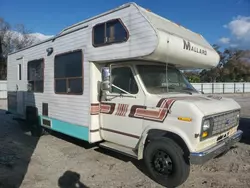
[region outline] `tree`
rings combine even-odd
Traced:
[[[184,73],[186,77],[189,81],[189,82],[194,83],[199,83],[200,81],[200,77],[198,72],[188,71],[184,71]]]
[[[7,58],[8,54],[15,51],[26,47],[31,45],[36,41],[37,41],[35,37],[31,35],[29,31],[27,30],[23,24],[19,24],[14,27],[13,27],[7,22],[2,18],[0,18],[0,80],[2,79],[6,79],[7,75],[6,65],[7,61]]]
[[[249,50],[229,49],[231,48],[226,49],[225,48],[223,52],[220,51],[220,47],[217,45],[213,45],[214,48],[218,53],[220,57],[220,61],[217,67],[213,68],[209,70],[202,70],[199,75],[201,80],[201,82],[230,82],[249,81],[250,79],[250,52]]]

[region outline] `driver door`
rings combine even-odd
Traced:
[[[106,92],[106,96],[101,102],[101,134],[103,139],[114,143],[133,148],[135,147],[141,135],[143,127],[143,119],[137,118],[133,116],[135,109],[133,112],[133,106],[144,106],[145,96],[139,84],[138,83],[138,79],[132,66],[112,66],[111,73],[111,83],[117,87],[112,86],[110,92]],[[121,89],[125,91],[121,91]]]

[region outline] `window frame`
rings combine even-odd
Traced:
[[[37,59],[31,60],[27,62],[27,81],[29,85],[29,81],[33,81],[31,80],[29,80],[29,63],[34,61],[38,61],[41,60],[42,64],[42,68],[43,70],[42,69],[43,81],[42,79],[43,83],[43,90],[41,91],[37,91],[29,90],[29,92],[38,93],[44,93],[44,84],[45,86],[44,82],[45,76],[44,72],[45,68],[45,59],[44,58],[41,58]],[[34,82],[34,87],[35,85],[35,80]]]
[[[133,94],[127,91],[130,94],[124,93],[118,93],[112,92],[112,85],[111,85],[109,90],[109,94],[116,95],[138,95],[140,91],[140,85],[135,75],[136,75],[134,71],[135,71],[133,66],[127,65],[113,65],[115,66],[111,66],[110,77],[110,83],[113,84],[113,82],[111,82],[112,74],[112,69],[117,68],[129,68],[131,71],[134,77],[134,79],[136,83],[138,89],[137,93],[135,93]]]
[[[77,49],[75,50],[69,51],[57,54],[54,57],[54,93],[60,95],[83,95],[84,91],[84,57],[83,50],[81,49]],[[82,65],[82,77],[71,77],[59,78],[55,78],[55,60],[57,56],[65,55],[68,54],[73,53],[75,52],[81,52],[82,62],[81,61]],[[69,92],[71,93],[63,92],[56,92],[56,80],[64,80],[65,78],[66,82],[66,88],[67,90],[68,83],[70,79],[77,79],[82,78],[82,92],[80,93],[75,93]]]
[[[110,45],[115,44],[123,43],[128,41],[129,39],[129,35],[130,37],[129,31],[121,19],[122,18],[117,18],[113,19],[100,23],[97,24],[92,27],[92,43],[93,47],[101,47]],[[106,40],[107,34],[107,23],[115,21],[115,20],[119,21],[121,25],[122,25],[125,30],[127,35],[126,38],[127,36],[126,40],[118,42],[105,42],[102,44],[95,44],[94,41],[95,37],[94,32],[95,27],[103,24],[105,25],[104,28],[104,40]]]

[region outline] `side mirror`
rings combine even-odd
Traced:
[[[103,67],[102,70],[102,75],[101,90],[104,91],[109,91],[110,89],[110,68],[108,67]]]
[[[110,82],[108,81],[105,81],[101,82],[101,90],[104,91],[109,91],[110,89]]]

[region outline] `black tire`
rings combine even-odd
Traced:
[[[41,125],[42,129],[42,135],[48,135],[52,134],[52,130],[48,128],[42,127]]]
[[[51,130],[49,129],[47,129],[38,124],[35,124],[34,127],[33,131],[32,129],[31,132],[32,136],[37,137],[39,137],[49,135],[51,134]]]
[[[43,136],[52,134],[51,133],[51,130],[43,127],[38,123],[33,123],[35,124],[30,124],[30,127],[31,135],[35,137],[39,137]]]
[[[161,138],[154,140],[150,141],[146,147],[144,153],[144,161],[150,175],[153,180],[162,185],[169,188],[176,187],[184,183],[187,179],[189,175],[190,171],[190,165],[186,156],[184,152],[179,145],[175,143],[172,139],[168,138]]]
[[[40,137],[41,136],[43,132],[43,128],[41,127],[39,123],[39,119],[37,113],[37,109],[33,107],[30,107],[26,109],[26,120],[27,124],[32,136],[36,137]]]
[[[30,127],[31,135],[35,137],[39,137],[42,136],[43,132],[43,129],[40,125],[36,124],[30,124]]]

